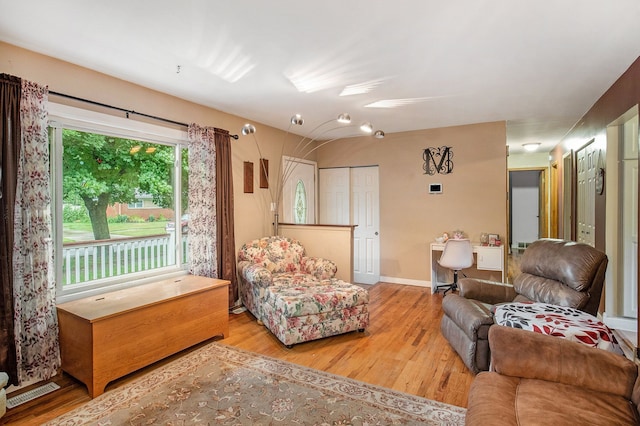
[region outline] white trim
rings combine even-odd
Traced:
[[[400,284],[413,286],[431,288],[431,282],[424,280],[417,280],[409,279],[394,277],[380,276],[380,282],[383,282],[395,284]]]
[[[89,289],[72,291],[65,291],[64,294],[57,295],[56,300],[57,304],[63,303],[82,298],[94,296],[105,293],[158,281],[159,280],[171,278],[179,276],[183,276],[189,274],[185,269],[152,275],[148,275],[143,278],[124,281],[114,282],[98,287],[94,287]]]
[[[637,319],[632,318],[609,316],[605,311],[602,316],[603,320],[602,320],[609,328],[629,331],[636,332],[637,330]]]
[[[172,143],[180,143],[185,144],[188,139],[187,131],[157,125],[83,109],[55,103],[49,102],[48,107],[50,121],[61,121],[67,128],[72,127],[87,130],[96,133],[103,132],[115,136],[122,136],[131,139],[137,139],[145,141]]]
[[[66,128],[167,145],[175,147],[176,157],[175,168],[181,164],[181,150],[187,148],[188,138],[188,131],[153,124],[56,103],[48,102],[49,125],[57,130],[59,140],[62,135],[62,129]],[[59,260],[56,260],[56,302],[60,303],[146,283],[164,277],[172,277],[186,273],[180,253],[176,247],[177,263],[168,267],[121,275],[101,280],[69,286],[63,284]],[[57,194],[62,194],[62,171],[59,166],[62,162],[62,143],[54,144],[56,150],[55,155],[51,162],[53,182],[52,190]],[[53,195],[53,205],[56,221],[54,225],[55,245],[56,250],[62,252],[62,222],[58,219],[62,217],[62,200]],[[174,184],[174,196],[179,199],[181,192],[181,182],[179,178]],[[177,204],[178,209],[175,213],[179,218],[182,214]]]

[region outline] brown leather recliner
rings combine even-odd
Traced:
[[[492,359],[491,372],[482,372],[476,376],[469,391],[465,426],[565,425],[639,425],[640,381],[636,364],[624,356],[565,339],[509,327],[495,325],[489,332]]]
[[[490,350],[488,340],[488,330],[494,324],[492,310],[494,305],[507,302],[524,302],[529,301],[546,303],[575,308],[596,316],[600,302],[605,274],[608,260],[605,254],[586,244],[554,239],[541,239],[531,244],[523,254],[520,267],[522,273],[516,277],[513,285],[469,278],[459,280],[459,294],[451,294],[443,298],[442,306],[444,313],[441,324],[441,332],[473,373],[489,370]]]

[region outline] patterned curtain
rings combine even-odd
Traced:
[[[16,178],[17,180],[17,165],[20,149],[20,106],[21,78],[0,74],[0,216],[0,332],[0,371],[8,372],[10,384],[19,385],[18,377],[14,331],[13,265],[13,230]]]
[[[47,131],[47,115],[48,89],[22,79],[22,94],[20,102],[21,126],[21,145],[16,186],[16,198],[14,214],[14,248],[13,253],[14,275],[13,285],[14,297],[14,331],[16,339],[16,354],[18,370],[18,380],[46,380],[56,374],[60,364],[57,315],[55,308],[55,286],[53,262],[53,249],[51,215],[51,193],[49,185],[49,147]]]
[[[210,127],[201,127],[195,124],[191,124],[188,129],[188,154],[189,177],[188,200],[190,217],[188,247],[189,272],[195,275],[218,278],[217,227],[216,196],[216,172],[215,129]]]

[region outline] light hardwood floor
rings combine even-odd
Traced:
[[[474,377],[468,370],[440,333],[441,306],[442,294],[432,295],[429,288],[380,283],[370,288],[370,327],[363,333],[355,332],[296,345],[291,349],[287,349],[265,328],[257,324],[254,317],[247,312],[240,314],[230,314],[230,336],[220,342],[228,345],[369,383],[451,404],[465,407],[469,387]],[[0,424],[38,425],[54,418],[90,400],[85,387],[65,373],[55,378],[61,389],[11,410],[0,420]],[[188,350],[116,381],[107,386],[106,390],[114,389],[165,363],[183,355]]]

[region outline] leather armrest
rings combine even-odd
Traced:
[[[502,375],[561,383],[588,389],[598,392],[605,392],[631,399],[638,372],[636,365],[624,356],[561,338],[504,326],[494,325],[489,329],[489,343],[491,351],[491,369]]]
[[[474,299],[489,304],[495,304],[513,301],[517,294],[512,285],[490,281],[471,278],[462,278],[458,284],[460,296],[470,299]]]
[[[472,300],[467,299],[454,293],[443,298],[442,304],[442,308],[446,315],[469,337],[476,335],[478,329],[484,325],[491,326],[493,323],[493,315],[479,304]]]

